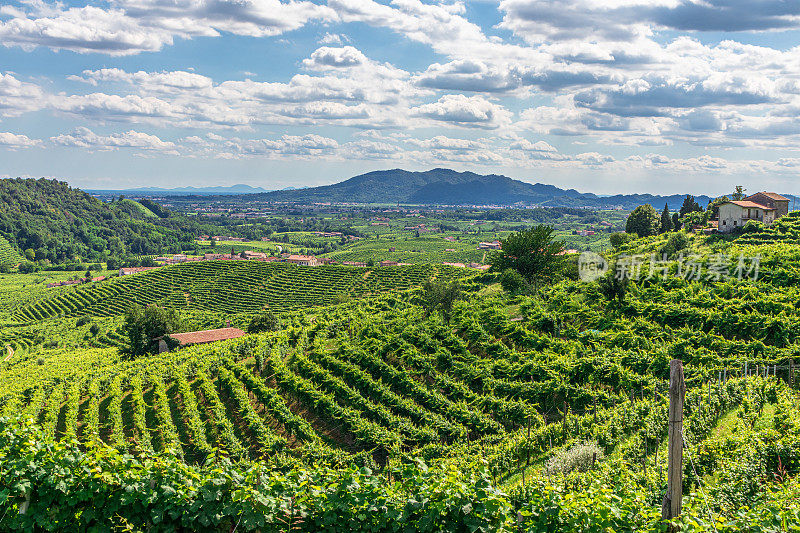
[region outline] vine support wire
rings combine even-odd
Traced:
[[[704,504],[708,513],[709,521],[714,532],[717,532],[715,525],[713,514],[709,504],[708,499],[702,486],[702,481],[697,472],[695,464],[689,451],[689,446],[684,433],[681,432],[682,443],[696,479],[698,480],[698,488],[700,493],[703,498]]]

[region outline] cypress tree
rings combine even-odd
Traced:
[[[665,203],[664,209],[661,214],[661,223],[660,232],[663,233],[673,230],[673,224],[671,215],[667,204]]]

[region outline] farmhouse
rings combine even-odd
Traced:
[[[397,266],[400,264],[396,261],[388,260],[384,261],[382,261],[380,262],[380,266],[384,267],[391,266]]]
[[[184,347],[196,344],[203,344],[223,340],[234,339],[245,335],[245,331],[235,328],[228,327],[218,329],[181,333],[170,334],[169,337],[179,342],[179,347]],[[169,348],[163,337],[159,339],[159,353],[168,352]]]
[[[494,241],[492,242],[480,242],[478,246],[478,249],[493,249],[497,250],[501,249],[501,243],[498,241]]]
[[[749,221],[753,220],[762,222],[766,225],[770,225],[775,220],[788,213],[789,199],[773,192],[758,192],[740,201],[731,201],[721,204],[719,208],[718,230],[722,233],[728,233],[742,227]]]
[[[315,256],[303,255],[299,255],[293,254],[288,257],[287,260],[290,263],[306,266],[319,266],[319,261]]]

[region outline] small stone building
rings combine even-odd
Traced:
[[[719,205],[718,230],[722,233],[728,233],[744,226],[747,222],[752,220],[759,221],[766,225],[772,224],[775,220],[788,213],[789,199],[773,192],[758,192],[740,201],[730,201]]]

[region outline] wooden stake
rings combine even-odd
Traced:
[[[794,366],[793,361],[791,358],[789,361],[789,380],[790,388],[794,388]]]
[[[564,410],[563,415],[563,433],[564,439],[566,442],[567,438],[567,420],[568,406],[566,401],[564,401],[563,406]]]
[[[670,390],[668,448],[668,488],[662,503],[662,520],[670,520],[680,516],[682,508],[682,475],[683,435],[682,431],[683,419],[683,408],[685,396],[685,384],[682,364],[680,360],[673,359],[670,364]]]
[[[527,464],[529,467],[530,463],[530,444],[531,422],[531,417],[532,416],[528,415],[527,437],[526,449],[527,451]]]

